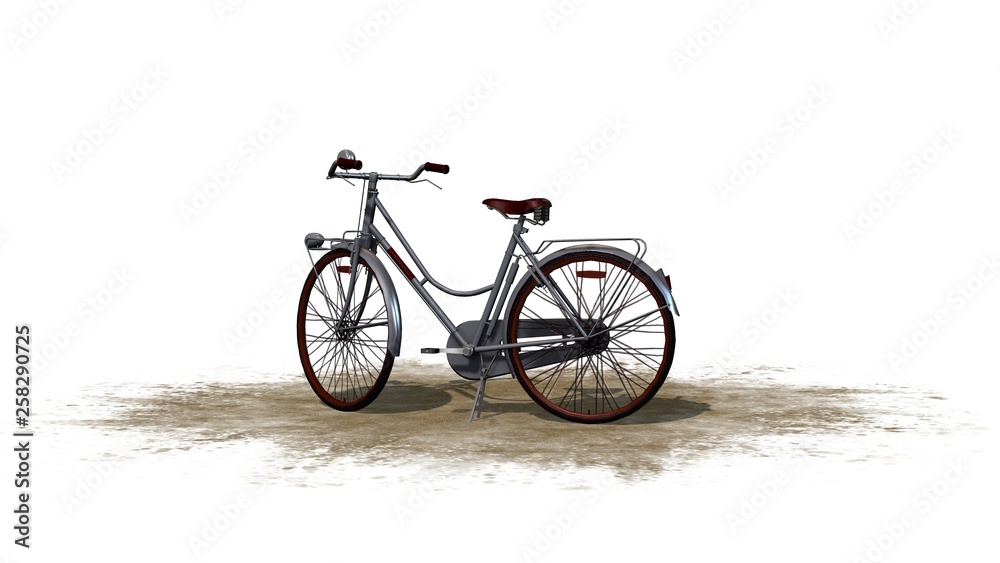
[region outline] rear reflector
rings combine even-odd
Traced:
[[[350,266],[348,265],[341,265],[336,267],[337,271],[341,273],[345,273],[349,274],[351,270]]]
[[[668,276],[667,274],[665,277],[666,284],[669,290],[672,292],[672,285],[669,274]]]
[[[582,278],[588,278],[597,279],[606,277],[606,272],[600,271],[586,270],[582,270],[576,272],[577,277]]]

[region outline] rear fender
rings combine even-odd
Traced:
[[[653,282],[656,287],[665,297],[668,309],[676,316],[680,315],[662,269],[654,271],[650,266],[638,258],[632,253],[614,246],[594,244],[586,244],[567,247],[548,255],[539,262],[543,266],[568,254],[583,251],[593,251],[609,253],[636,264]],[[516,296],[533,275],[530,267],[510,294]],[[504,316],[505,320],[510,318],[510,314],[513,304],[513,300],[509,300]]]

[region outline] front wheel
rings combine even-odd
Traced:
[[[513,298],[507,323],[507,342],[522,344],[510,351],[511,366],[515,376],[529,396],[545,410],[567,420],[584,423],[610,422],[632,414],[649,401],[663,384],[673,358],[675,339],[673,319],[664,296],[650,277],[635,263],[614,254],[595,250],[580,250],[541,263],[543,276],[530,276]],[[559,305],[566,301],[575,314],[568,316]],[[575,342],[552,342],[552,340],[585,337]]]
[[[322,256],[306,279],[299,302],[297,322],[297,337],[300,357],[305,374],[313,390],[324,403],[338,410],[349,411],[359,410],[372,402],[383,389],[395,360],[389,349],[389,314],[386,294],[363,254],[359,258],[355,288],[350,292],[351,254],[347,249],[334,249]]]

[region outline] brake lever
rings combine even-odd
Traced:
[[[443,191],[443,188],[432,181],[428,179],[419,179],[421,180],[417,180],[409,181],[409,183],[415,183],[426,182],[430,183],[434,186]]]

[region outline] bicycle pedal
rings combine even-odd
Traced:
[[[420,352],[424,354],[435,354],[440,353],[440,348],[421,348]]]

